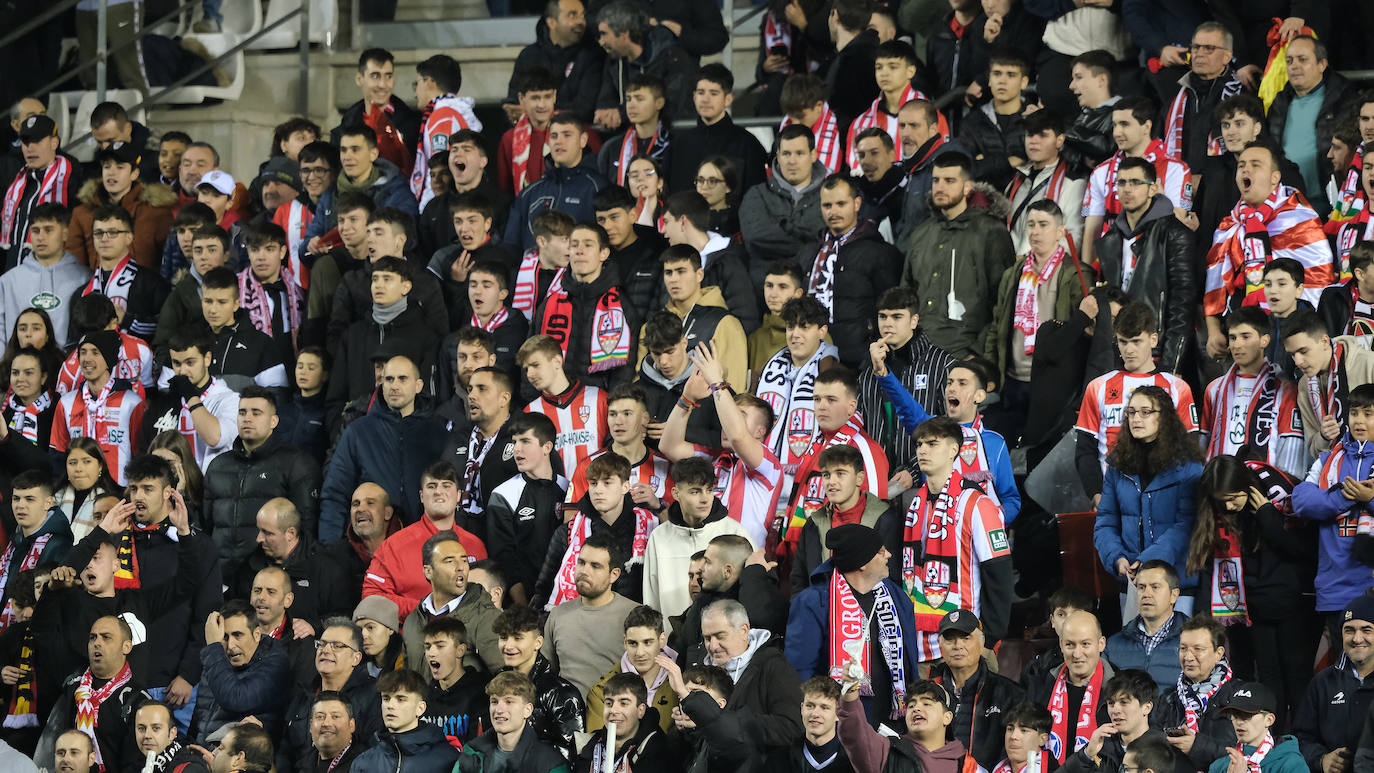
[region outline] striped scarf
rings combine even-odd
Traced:
[[[476,313],[472,314],[470,325],[488,332],[494,332],[499,328],[507,321],[509,314],[507,307],[501,306],[491,317],[485,324],[480,321]]]
[[[137,552],[134,548],[135,533],[167,533],[170,524],[165,519],[155,524],[147,525],[136,523],[119,534],[116,549],[117,566],[113,581],[115,589],[131,588],[136,589],[141,587],[140,570]]]
[[[627,178],[631,161],[638,154],[638,147],[639,143],[638,134],[634,126],[630,126],[623,137],[618,159],[616,174],[616,185],[627,186]],[[670,145],[663,123],[660,119],[654,134],[649,140],[644,154],[652,158],[661,158]]]
[[[281,296],[275,299],[269,298],[269,291],[249,268],[239,273],[238,282],[242,308],[246,310],[254,327],[269,337],[274,336],[271,305],[274,300],[278,303],[284,302]],[[292,339],[294,345],[301,321],[300,314],[304,295],[293,274],[283,266],[279,273],[280,280],[285,288],[285,301],[288,307],[284,316],[288,322]]]
[[[1027,254],[1016,288],[1013,323],[1013,328],[1024,335],[1024,355],[1031,356],[1035,350],[1036,331],[1041,320],[1040,311],[1038,307],[1038,290],[1041,284],[1052,279],[1062,263],[1066,253],[1065,248],[1060,244],[1040,269],[1036,270],[1034,254]]]
[[[1185,85],[1179,90],[1170,106],[1166,119],[1163,132],[1166,151],[1168,155],[1177,158],[1183,158],[1184,123],[1186,119],[1188,101],[1190,97],[1190,89]],[[1222,87],[1222,92],[1217,101],[1218,104],[1244,91],[1244,85],[1232,70],[1225,75],[1227,79]],[[1221,156],[1227,150],[1223,141],[1209,132],[1207,136],[1207,156]],[[1197,118],[1205,122],[1211,120],[1210,114],[1198,113]],[[1194,77],[1190,72],[1188,79]]]
[[[2,213],[0,213],[0,248],[8,249],[17,241],[27,241],[27,235],[17,235],[13,233],[18,219],[18,211],[28,184],[31,170],[25,168],[18,174],[5,193]],[[58,154],[44,171],[38,192],[30,201],[30,208],[43,203],[54,202],[67,205],[67,188],[73,172],[72,162],[65,157]]]
[[[522,115],[512,130],[512,154],[511,169],[514,192],[517,196],[532,180],[528,179],[529,162],[531,157],[533,128],[528,116]],[[544,146],[540,152],[540,158],[548,153],[547,138],[547,132]]]
[[[93,689],[93,675],[89,669],[85,670],[73,695],[77,708],[75,728],[88,736],[94,749],[97,767],[102,771],[107,770],[96,735],[99,720],[98,713],[102,704],[131,679],[131,668],[126,660],[120,671],[103,686],[97,689]]]
[[[40,415],[51,406],[52,397],[51,393],[43,392],[30,405],[24,405],[14,394],[11,388],[6,395],[4,405],[5,410],[12,411],[9,421],[10,430],[18,433],[31,443],[38,444],[38,428]]]

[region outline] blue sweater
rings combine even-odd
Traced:
[[[999,433],[988,429],[979,430],[992,474],[995,493],[1002,507],[1005,525],[1010,526],[1019,513],[1021,502],[1020,492],[1016,485],[1012,466],[1005,441]],[[890,370],[886,375],[878,378],[879,384],[890,401],[903,429],[909,433],[932,416],[911,394],[896,376]],[[904,460],[891,460],[893,464],[900,464]],[[971,423],[965,423],[964,427],[971,427]]]
[[[1368,503],[1362,505],[1345,497],[1338,482],[1349,476],[1362,481],[1374,476],[1374,441],[1356,441],[1347,433],[1341,440],[1345,455],[1341,462],[1337,484],[1329,489],[1322,487],[1321,470],[1330,456],[1330,451],[1322,453],[1310,470],[1306,479],[1295,487],[1292,496],[1294,513],[1298,517],[1319,522],[1317,575],[1315,581],[1317,611],[1339,611],[1373,584],[1370,567],[1353,558],[1354,534],[1341,535],[1341,518],[1346,515],[1357,516],[1363,512],[1374,512]]]

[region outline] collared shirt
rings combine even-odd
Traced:
[[[1145,626],[1143,618],[1141,618],[1138,624],[1140,630],[1144,635],[1144,646],[1146,654],[1149,655],[1153,649],[1163,642],[1169,635],[1174,623],[1174,619],[1172,615],[1154,634],[1149,633]]]
[[[464,598],[465,594],[459,596],[455,598],[441,608],[436,610],[433,605],[432,598],[432,594],[425,597],[420,603],[420,609],[432,619],[447,615],[451,613],[458,608]]]

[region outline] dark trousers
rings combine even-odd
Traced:
[[[1294,711],[1303,698],[1312,675],[1317,646],[1321,631],[1318,615],[1309,612],[1283,621],[1255,622],[1248,627],[1238,625],[1228,628],[1232,666],[1241,677],[1262,682],[1273,690],[1277,699],[1276,728],[1286,731]]]
[[[1031,388],[1029,382],[1019,381],[1005,377],[999,392],[999,401],[990,407],[984,414],[985,425],[1002,436],[1009,450],[1018,446],[1025,427],[1027,414],[1030,406]]]

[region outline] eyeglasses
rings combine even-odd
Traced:
[[[1226,50],[1222,46],[1192,43],[1189,48],[1190,52],[1197,54],[1209,55],[1222,50]]]
[[[1118,178],[1116,182],[1119,187],[1133,188],[1151,185],[1150,181],[1144,179],[1124,178]]]
[[[1129,418],[1138,416],[1143,418],[1147,418],[1155,414],[1159,413],[1159,409],[1147,408],[1127,408],[1125,411],[1125,415]]]
[[[330,170],[328,166],[308,167],[303,166],[298,169],[302,178],[314,176],[324,176],[328,174]]]
[[[321,650],[327,647],[337,652],[344,650],[354,650],[355,648],[351,645],[342,641],[320,640],[315,640],[315,646],[316,650]]]
[[[92,233],[93,238],[97,240],[106,239],[111,239],[117,236],[130,233],[130,230],[97,230]]]
[[[698,186],[711,187],[724,184],[725,180],[723,178],[715,177],[703,177],[699,176],[694,179],[694,184]]]

